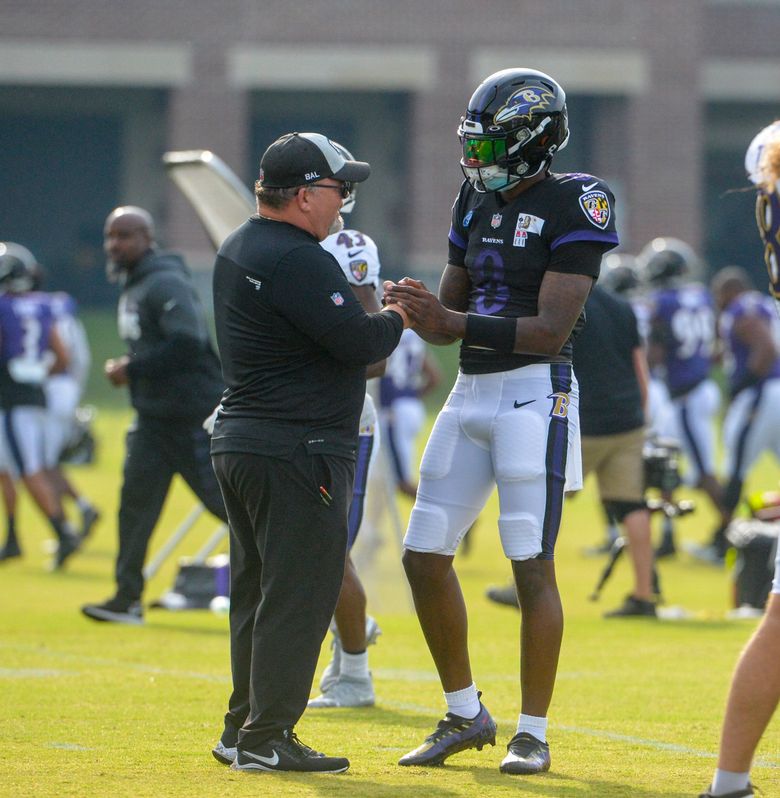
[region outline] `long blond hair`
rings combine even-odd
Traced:
[[[772,191],[780,180],[780,135],[773,138],[765,147],[760,160],[761,185],[765,190]]]

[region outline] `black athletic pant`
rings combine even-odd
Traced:
[[[301,445],[290,460],[240,453],[217,454],[212,457],[229,516],[231,585],[230,629],[233,688],[225,721],[226,729],[238,730],[238,747],[251,750],[295,725],[306,708],[320,650],[338,600],[345,565],[348,509],[353,487],[354,463],[342,457],[308,454]],[[332,497],[323,496],[321,487]]]
[[[144,586],[143,567],[150,538],[162,510],[173,476],[178,473],[210,512],[223,521],[228,521],[210,457],[210,438],[197,421],[162,420],[139,417],[127,433],[123,480],[119,513],[119,551],[116,566],[117,595],[129,601],[140,600]]]

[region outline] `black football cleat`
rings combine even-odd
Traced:
[[[236,749],[236,757],[231,766],[232,770],[261,772],[265,771],[339,773],[346,771],[350,763],[346,757],[330,757],[316,751],[302,743],[291,729],[283,732],[281,736],[267,741],[255,750]]]
[[[65,533],[59,540],[51,568],[52,571],[57,571],[61,569],[69,558],[78,551],[81,545],[81,541],[76,535],[69,533]]]
[[[22,553],[21,549],[16,540],[8,540],[0,551],[0,562],[6,561],[12,559],[21,557]]]
[[[548,771],[551,763],[549,745],[526,732],[522,732],[517,734],[512,738],[507,746],[507,753],[500,765],[500,772],[515,775],[534,774]]]
[[[604,613],[603,617],[607,618],[628,617],[648,617],[657,618],[656,606],[654,602],[637,598],[632,595],[628,595],[621,606],[611,611]]]
[[[422,745],[402,757],[398,764],[404,766],[428,766],[441,765],[450,755],[472,748],[482,750],[485,744],[495,745],[496,724],[485,707],[480,703],[480,711],[474,719],[467,719],[448,712],[439,722],[435,731],[427,737]]]
[[[142,604],[138,601],[130,601],[116,596],[100,604],[88,604],[81,607],[82,613],[87,617],[96,621],[120,623],[134,625],[141,625],[144,621]]]

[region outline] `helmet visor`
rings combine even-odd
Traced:
[[[462,137],[463,154],[461,163],[465,166],[476,168],[493,165],[499,163],[505,163],[507,154],[506,139]]]

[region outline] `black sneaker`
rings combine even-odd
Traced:
[[[74,535],[67,532],[59,541],[53,562],[51,568],[54,571],[60,570],[68,558],[79,550],[82,541]]]
[[[346,771],[349,766],[349,760],[344,757],[329,757],[303,744],[292,730],[285,730],[280,737],[266,741],[257,749],[252,751],[236,748],[236,757],[230,769],[244,771],[282,771],[340,773]]]
[[[631,617],[636,616],[657,618],[655,602],[639,599],[629,594],[621,606],[614,610],[604,613],[604,618],[625,617]]]
[[[450,755],[472,748],[481,750],[485,744],[495,745],[496,724],[485,707],[480,703],[480,711],[474,719],[467,719],[448,712],[439,722],[435,731],[425,739],[424,743],[400,759],[398,764],[404,766],[418,765],[423,766],[441,765]]]
[[[712,789],[711,785],[706,792],[699,795],[700,798],[754,798],[754,790],[753,786],[749,784],[747,788],[741,790],[733,791],[726,793],[718,794],[717,797],[713,795],[710,791]]]
[[[0,562],[16,558],[21,557],[22,553],[17,541],[13,540],[14,541],[7,541],[6,543],[0,551]]]
[[[143,624],[143,610],[140,601],[129,602],[125,599],[116,596],[101,604],[88,604],[81,607],[82,613],[87,617],[97,621],[112,622],[137,625]]]
[[[80,532],[80,536],[82,540],[86,539],[91,533],[95,525],[100,518],[100,513],[96,508],[89,506],[82,512],[82,523]]]
[[[507,746],[507,754],[500,764],[500,772],[510,774],[533,774],[548,771],[551,763],[549,748],[548,744],[539,740],[531,734],[526,732],[522,732],[517,734],[512,738]]]
[[[664,536],[659,545],[655,550],[654,554],[656,559],[661,559],[674,556],[676,555],[677,551],[673,538],[670,536]]]
[[[517,608],[519,608],[519,604],[515,584],[511,583],[503,587],[491,587],[486,592],[487,598],[496,603]]]

